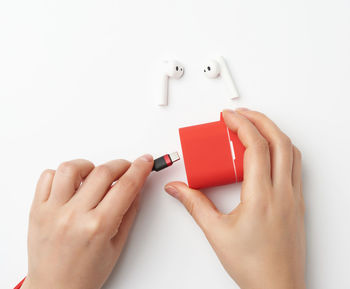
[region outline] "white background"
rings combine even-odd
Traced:
[[[29,209],[36,181],[43,169],[57,167],[61,161],[85,157],[97,164],[115,158],[133,159],[146,151],[156,156],[181,149],[177,129],[183,126],[218,120],[220,111],[225,107],[244,106],[265,112],[288,134],[303,153],[304,167],[304,190],[307,212],[307,288],[328,289],[350,289],[349,269],[350,255],[350,164],[349,108],[350,86],[350,4],[349,0],[269,0],[163,1],[31,0],[1,0],[0,5],[0,232],[0,288],[12,288],[26,273],[26,234]],[[145,188],[141,210],[124,253],[105,288],[140,289],[238,288],[225,272],[201,232],[182,206],[163,191],[164,184],[172,179],[186,180],[182,161],[169,169],[151,176]],[[169,108],[156,107],[153,100],[161,84],[155,73],[156,62],[167,56],[178,58],[186,67],[185,76],[179,81],[171,81]],[[242,96],[239,101],[233,102],[228,99],[223,81],[206,79],[202,72],[203,64],[210,56],[221,54],[226,57]],[[238,203],[240,188],[238,184],[205,191],[223,211],[229,211]]]

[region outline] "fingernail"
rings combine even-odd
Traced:
[[[151,162],[153,162],[153,156],[149,154],[146,154],[140,157],[140,159],[144,161]]]
[[[165,190],[167,193],[175,198],[179,197],[178,196],[178,192],[175,187],[171,186],[167,186],[166,185]]]
[[[245,107],[241,107],[239,108],[235,109],[238,111],[249,111],[249,109]]]

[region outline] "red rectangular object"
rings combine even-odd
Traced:
[[[227,128],[221,116],[220,121],[181,128],[179,130],[181,144],[187,177],[188,183],[191,188],[197,189],[222,185],[243,181],[243,157],[245,148],[239,140],[238,136]]]

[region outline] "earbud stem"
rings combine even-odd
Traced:
[[[221,72],[222,73],[220,73],[227,86],[229,90],[230,99],[234,99],[239,97],[239,94],[230,71],[224,58],[223,57],[219,57],[218,60],[220,66]]]
[[[163,74],[162,77],[162,88],[158,98],[157,104],[160,106],[167,106],[168,104],[168,84],[169,80],[167,75]]]

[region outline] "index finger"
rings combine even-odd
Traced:
[[[252,122],[242,115],[230,110],[223,111],[223,116],[226,124],[229,129],[237,133],[240,140],[246,148],[244,156],[244,183],[250,184],[254,184],[258,181],[262,181],[267,184],[271,184],[271,170],[269,146],[266,140],[257,129]]]
[[[150,155],[144,155],[133,162],[130,167],[123,176],[121,176],[114,186],[109,190],[103,199],[98,205],[95,210],[100,211],[103,215],[107,215],[109,220],[114,224],[117,224],[119,227],[120,222],[141,189],[145,182],[152,169],[153,165],[153,157]]]

